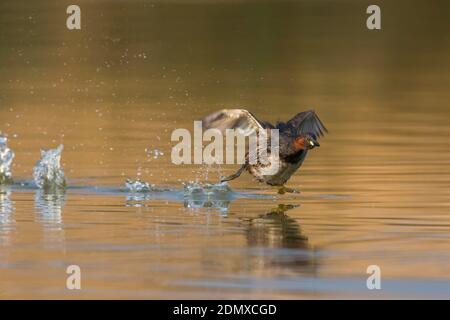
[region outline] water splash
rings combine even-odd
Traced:
[[[190,208],[214,208],[218,209],[222,212],[227,212],[229,205],[234,198],[234,193],[231,189],[226,182],[214,184],[202,184],[198,182],[192,182],[184,184],[184,203],[185,207]]]
[[[229,195],[233,193],[232,189],[229,186],[227,182],[218,183],[214,184],[205,183],[205,184],[197,182],[190,182],[184,184],[184,192],[185,196],[201,195],[210,196],[214,196],[212,197],[218,196]]]
[[[150,192],[154,190],[155,190],[155,185],[149,183],[141,180],[139,179],[134,180],[132,179],[127,179],[125,183],[125,186],[128,192],[137,193],[143,193]]]
[[[3,184],[8,184],[12,183],[11,165],[14,157],[14,153],[7,145],[7,137],[3,136],[0,136],[0,185]]]
[[[137,179],[135,180],[128,178],[125,183],[125,187],[127,192],[126,201],[126,206],[139,207],[145,207],[147,206],[146,202],[156,197],[166,191],[172,191],[171,189],[158,187],[156,185]]]
[[[63,145],[59,145],[57,148],[48,150],[41,150],[41,158],[36,164],[33,170],[33,175],[35,183],[39,188],[47,190],[51,190],[64,189],[66,184],[64,173],[60,165],[61,153],[63,149]]]
[[[155,184],[151,184],[147,182],[137,179],[135,180],[128,178],[125,183],[125,185],[127,192],[134,193],[145,193],[156,192],[171,191],[171,189],[156,186]]]

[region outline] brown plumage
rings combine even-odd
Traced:
[[[266,174],[265,169],[267,166],[260,164],[250,164],[247,157],[246,163],[234,174],[221,180],[228,181],[239,177],[242,172],[246,170],[256,177],[258,181],[277,186],[283,186],[302,164],[309,150],[319,146],[317,139],[328,132],[314,110],[310,110],[299,113],[287,122],[278,122],[275,126],[265,121],[261,121],[248,111],[243,109],[225,109],[214,113],[204,118],[202,122],[204,129],[215,128],[221,130],[224,134],[226,129],[236,129],[246,136],[267,129],[279,129],[279,170],[274,174]],[[271,157],[270,143],[268,143],[268,156],[270,161],[275,158]]]

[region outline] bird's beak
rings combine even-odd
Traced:
[[[320,147],[320,146],[319,142],[315,139],[311,139],[310,142],[310,147],[312,148],[316,147]]]

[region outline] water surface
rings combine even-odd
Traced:
[[[365,6],[359,1],[326,1],[268,2],[241,1],[219,2],[77,1],[82,9],[82,31],[70,31],[65,28],[65,4],[48,0],[36,2],[18,1],[0,2],[0,131],[8,136],[8,144],[15,154],[12,173],[17,185],[0,187],[0,298],[163,298],[400,298],[450,298],[450,132],[448,121],[450,114],[450,36],[448,24],[448,2],[379,1],[383,14],[383,30],[375,32],[365,29]],[[185,195],[183,184],[193,181],[216,183],[221,174],[230,174],[236,167],[175,166],[170,162],[170,133],[177,128],[192,129],[193,121],[220,108],[245,106],[260,118],[270,121],[284,120],[307,108],[315,108],[330,132],[287,185],[302,191],[296,195],[277,195],[272,189],[255,183],[248,173],[229,184],[231,190],[215,195]],[[69,188],[48,193],[32,186],[33,169],[42,149],[54,148],[63,143],[62,163]],[[150,194],[126,192],[125,179],[141,179],[164,189]],[[82,291],[66,290],[66,266],[78,264],[82,271]],[[366,287],[366,267],[377,264],[382,270],[382,291],[369,291]]]

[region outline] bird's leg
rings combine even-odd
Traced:
[[[278,194],[293,193],[300,193],[300,191],[296,189],[285,187],[287,186],[281,185],[283,186],[277,186],[278,188]]]
[[[220,182],[230,181],[235,179],[239,177],[241,174],[246,168],[247,164],[245,164],[241,166],[241,167],[238,171],[231,175],[227,177],[221,178]]]

